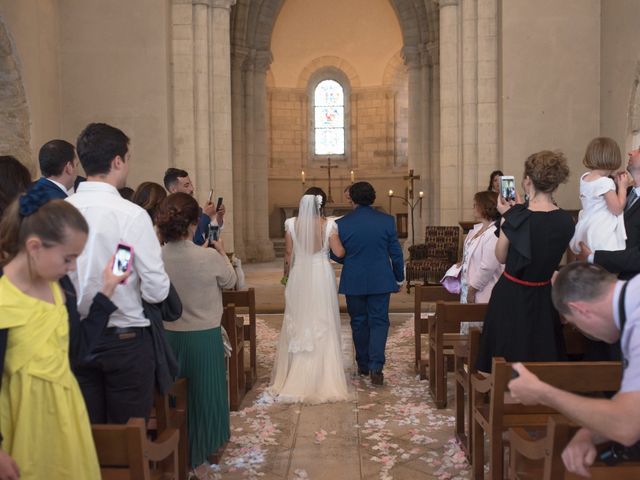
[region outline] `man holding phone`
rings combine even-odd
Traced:
[[[199,222],[192,241],[198,245],[203,245],[209,237],[210,225],[218,227],[218,232],[223,228],[225,209],[222,197],[218,197],[216,204],[212,203],[213,197],[213,190],[210,190],[207,203],[202,208]],[[184,170],[174,168],[170,168],[166,170],[164,177],[164,183],[165,187],[169,193],[174,193],[181,192],[193,196],[194,194],[194,187],[189,177],[189,173]]]
[[[142,301],[154,304],[162,302],[169,293],[170,283],[164,268],[160,246],[149,216],[143,208],[122,198],[117,189],[125,186],[130,162],[129,139],[122,131],[106,124],[95,123],[87,126],[78,137],[77,154],[88,178],[67,201],[75,206],[83,215],[89,225],[89,234],[84,251],[77,261],[77,270],[69,275],[78,293],[78,310],[82,317],[86,317],[96,292],[101,288],[104,265],[115,255],[114,266],[117,272],[130,271],[127,282],[118,286],[111,300],[119,308],[112,313],[107,326],[90,356],[91,360],[74,370],[82,391],[92,423],[125,423],[132,417],[148,417],[153,402],[156,358],[150,328],[150,320],[144,316]]]

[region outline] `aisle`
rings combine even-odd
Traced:
[[[352,379],[355,397],[352,402],[314,406],[269,404],[262,393],[268,382],[277,336],[282,319],[282,315],[261,315],[258,322],[259,383],[245,399],[243,410],[232,414],[232,438],[214,478],[233,479],[408,479],[419,478],[452,480],[469,478],[469,467],[462,453],[453,440],[453,418],[451,409],[437,411],[428,396],[426,382],[417,380],[413,372],[413,322],[409,314],[393,314],[391,331],[387,347],[387,362],[384,387],[372,387],[368,379]],[[343,343],[351,380],[353,358],[348,320],[343,316]]]

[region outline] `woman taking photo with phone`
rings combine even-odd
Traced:
[[[218,450],[230,438],[229,413],[224,356],[221,329],[221,320],[223,312],[222,289],[234,287],[237,279],[235,272],[225,252],[222,240],[207,240],[202,247],[191,242],[200,216],[199,206],[193,197],[184,193],[175,193],[168,196],[161,204],[157,213],[157,229],[164,244],[162,254],[166,270],[183,304],[182,316],[174,322],[165,322],[166,336],[179,364],[178,376],[186,378],[188,383],[188,423],[190,463],[197,477],[208,469],[207,457]]]
[[[516,201],[508,201],[499,195],[496,209],[502,214],[500,231],[495,251],[498,261],[505,265],[504,273],[493,289],[484,323],[477,366],[481,372],[491,372],[492,357],[504,357],[508,362],[527,361],[556,361],[565,358],[565,346],[559,316],[551,302],[551,279],[574,233],[574,223],[569,213],[557,207],[552,196],[560,184],[567,181],[569,174],[566,158],[561,152],[542,151],[529,156],[525,162],[522,187],[529,200],[524,205],[516,193]]]

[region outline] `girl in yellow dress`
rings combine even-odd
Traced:
[[[81,254],[87,238],[88,226],[82,215],[70,204],[59,199],[45,204],[27,193],[14,202],[6,212],[0,225],[0,254],[4,257],[3,274],[0,278],[0,329],[6,330],[7,339],[0,391],[0,432],[3,438],[0,453],[0,478],[28,480],[99,480],[101,476],[87,412],[79,386],[71,371],[69,359],[69,323],[64,294],[57,280],[76,268],[76,258]]]

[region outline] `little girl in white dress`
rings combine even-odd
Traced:
[[[613,139],[606,137],[599,137],[592,140],[587,148],[583,162],[590,170],[581,176],[580,183],[580,198],[582,206],[574,236],[570,243],[571,250],[576,253],[581,252],[580,242],[584,242],[592,251],[599,250],[621,250],[625,249],[626,234],[623,215],[627,194],[627,178],[626,173],[618,175],[618,186],[616,190],[616,182],[609,177],[621,166],[621,156],[619,147]]]

